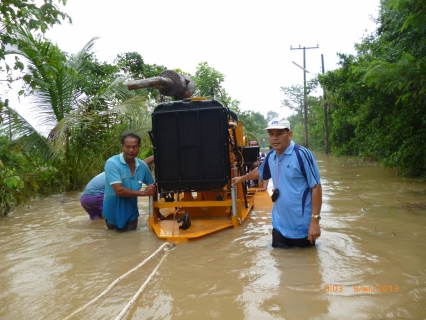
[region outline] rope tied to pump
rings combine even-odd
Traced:
[[[116,320],[122,319],[122,318],[135,302],[137,297],[141,294],[143,290],[151,279],[169,252],[176,246],[172,243],[165,243],[158,248],[158,249],[142,262],[138,265],[121,276],[114,281],[99,295],[83,306],[76,310],[71,314],[64,319],[65,320],[70,318],[85,309],[92,304],[97,301],[108,293],[119,281],[123,279],[137,270],[150,260],[157,254],[164,249],[165,254],[160,261],[156,267],[138,291],[117,317]]]

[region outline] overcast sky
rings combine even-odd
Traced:
[[[336,53],[355,53],[354,46],[365,35],[376,29],[371,17],[376,17],[380,0],[268,0],[260,1],[218,0],[214,1],[192,0],[68,0],[66,6],[60,8],[72,17],[73,25],[55,26],[47,33],[47,37],[58,44],[61,49],[70,53],[78,52],[92,37],[100,37],[94,48],[97,58],[111,63],[117,54],[136,51],[140,53],[146,63],[163,65],[170,69],[179,68],[194,75],[198,63],[205,61],[225,76],[224,87],[232,98],[241,101],[240,109],[258,111],[265,115],[270,109],[284,116],[290,115],[280,105],[284,97],[279,87],[303,84],[303,71],[291,62],[303,65],[303,50],[290,50],[290,46],[297,47],[316,47],[318,43],[319,48],[306,50],[306,69],[313,73],[321,73],[321,54],[325,55],[325,71],[337,68],[338,59]],[[307,79],[313,78],[308,74]]]

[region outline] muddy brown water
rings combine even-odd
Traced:
[[[316,153],[323,182],[322,235],[314,249],[271,249],[271,221],[270,212],[255,210],[239,228],[230,228],[193,241],[176,244],[173,250],[166,253],[161,251],[140,268],[119,282],[103,297],[75,315],[70,319],[115,319],[145,282],[145,287],[123,319],[409,319],[426,319],[426,209],[407,207],[404,203],[417,204],[426,202],[426,184],[413,179],[405,179],[397,176],[395,171],[368,164],[357,164],[347,159]],[[140,211],[139,226],[136,232],[120,233],[107,230],[103,221],[90,221],[78,202],[80,193],[66,193],[32,201],[26,206],[18,208],[8,217],[0,219],[0,244],[1,252],[0,275],[0,319],[64,319],[99,295],[115,280],[145,260],[166,241],[157,238],[147,227],[148,209],[146,198],[139,201]],[[149,282],[147,277],[158,267]],[[158,266],[164,254],[165,260]]]

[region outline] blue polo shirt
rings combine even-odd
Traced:
[[[132,176],[129,166],[124,159],[123,154],[119,154],[108,159],[105,165],[105,174],[106,178],[105,191],[102,216],[107,220],[108,224],[115,225],[122,230],[126,226],[128,222],[132,221],[138,218],[139,214],[137,203],[137,197],[121,197],[116,195],[112,187],[112,184],[121,183],[123,187],[134,190],[140,190],[142,187],[142,183],[147,185],[155,183],[147,164],[143,161],[135,157],[135,172]]]
[[[105,172],[102,172],[93,178],[86,186],[81,196],[86,195],[90,195],[94,196],[95,195],[104,194],[105,188]]]
[[[268,161],[274,188],[279,190],[279,194],[278,198],[274,204],[272,212],[272,227],[277,230],[285,237],[294,239],[305,238],[307,237],[312,214],[312,202],[311,189],[317,184],[321,184],[319,170],[314,156],[311,151],[303,147],[300,147],[300,153],[307,176],[307,181],[302,173],[296,153],[294,150],[294,143],[292,140],[290,145],[280,157],[278,157],[275,150],[270,155]],[[263,180],[263,171],[265,164],[265,160],[259,167],[259,175]],[[305,202],[303,204],[303,193],[308,192]]]

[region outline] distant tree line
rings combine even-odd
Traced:
[[[377,28],[374,33],[364,38],[362,42],[356,45],[357,55],[340,54],[340,68],[318,77],[321,84],[328,92],[329,115],[332,123],[330,138],[334,154],[356,155],[381,162],[387,166],[399,168],[401,174],[426,178],[426,149],[423,144],[426,139],[426,2],[422,0],[382,0],[378,17],[376,21]]]

